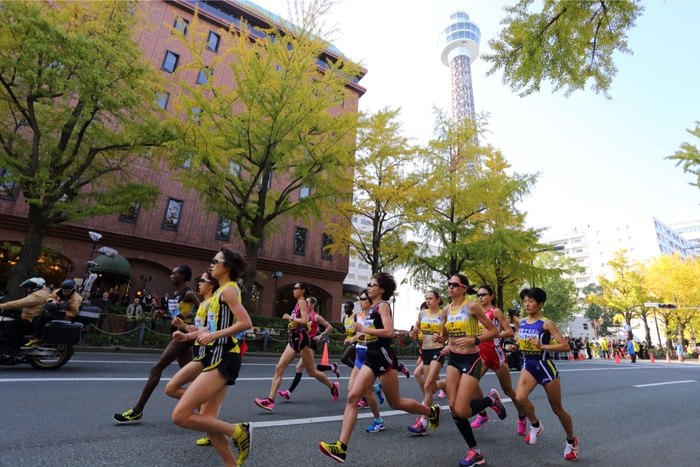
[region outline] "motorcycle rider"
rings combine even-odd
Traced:
[[[83,299],[76,291],[76,284],[72,279],[67,279],[62,282],[59,288],[49,295],[47,303],[57,305],[61,310],[65,311],[65,317],[61,319],[68,321],[72,321],[78,315]],[[54,318],[52,310],[47,309],[47,312],[35,316],[32,321],[35,337],[25,344],[24,347],[30,347],[38,345],[43,335],[45,325]]]
[[[20,349],[24,340],[23,335],[33,333],[33,327],[32,322],[33,318],[44,313],[44,307],[49,296],[49,290],[46,286],[45,279],[38,277],[33,277],[26,280],[20,284],[20,288],[25,288],[27,296],[21,299],[5,303],[0,303],[0,311],[15,309],[21,309],[21,319],[17,319],[6,323],[3,327],[3,335],[8,355]]]

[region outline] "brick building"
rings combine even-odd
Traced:
[[[187,263],[198,277],[209,265],[211,259],[221,244],[230,243],[242,251],[243,247],[230,225],[215,214],[208,214],[193,189],[188,191],[178,182],[171,180],[171,173],[164,164],[144,158],[137,170],[142,178],[158,186],[162,194],[153,208],[89,219],[53,229],[46,236],[43,244],[59,253],[47,267],[47,280],[58,282],[65,277],[81,278],[94,245],[87,232],[94,231],[104,235],[97,245],[115,248],[130,264],[130,279],[102,275],[95,284],[99,291],[119,286],[120,296],[128,294],[132,300],[137,290],[145,287],[160,297],[166,292],[172,292],[169,277],[171,268]],[[279,224],[279,233],[264,239],[258,261],[256,285],[258,293],[253,305],[256,313],[268,316],[289,312],[292,286],[298,281],[308,282],[319,301],[321,312],[329,319],[337,320],[340,316],[343,293],[343,282],[348,270],[348,256],[326,255],[323,251],[323,222],[308,224],[283,218]],[[207,52],[212,58],[217,54],[220,38],[217,32],[220,28],[228,28],[231,23],[240,28],[240,17],[255,26],[266,26],[265,16],[251,9],[251,2],[174,0],[144,2],[150,25],[136,35],[146,57],[164,74],[179,64],[187,63],[190,55],[181,45],[171,40],[170,25],[176,25],[177,18],[191,19],[196,4],[199,8],[200,22],[210,27],[210,47]],[[23,240],[26,233],[27,206],[21,195],[14,196],[10,190],[0,190],[0,242],[16,243]],[[345,101],[344,111],[357,112],[358,100],[366,90],[358,84],[359,77],[346,85],[351,97]],[[0,280],[6,283],[10,263],[0,255]],[[193,84],[198,80],[197,72],[190,71],[180,77]],[[214,71],[217,79],[226,80],[226,67]],[[325,52],[332,60],[339,52],[331,47]],[[161,104],[169,111],[169,96],[164,96]],[[275,289],[277,293],[276,308],[273,312],[273,298]],[[291,197],[305,195],[298,192]],[[178,91],[171,87],[171,94]]]

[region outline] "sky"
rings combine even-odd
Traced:
[[[684,141],[700,146],[700,140],[685,132],[700,120],[700,37],[696,29],[700,13],[700,1],[666,1],[647,1],[645,11],[627,37],[633,55],[615,54],[614,60],[618,70],[611,89],[612,100],[588,90],[578,92],[568,98],[543,86],[541,93],[521,98],[502,82],[500,73],[487,77],[488,64],[478,58],[472,65],[475,110],[490,114],[487,142],[500,149],[516,173],[541,173],[532,195],[521,203],[530,227],[549,228],[552,236],[588,224],[654,216],[666,223],[700,218],[700,189],[688,184],[695,178],[664,158],[674,153]],[[371,112],[385,107],[400,108],[404,132],[420,145],[432,137],[435,107],[450,109],[450,70],[441,63],[437,41],[440,31],[448,25],[450,12],[464,10],[481,29],[481,53],[489,52],[488,40],[499,34],[504,5],[517,1],[479,0],[441,0],[425,1],[403,0],[346,0],[333,9],[327,21],[341,30],[332,41],[346,56],[369,69],[360,83],[368,91],[360,100],[360,110]],[[285,0],[257,0],[258,5],[288,18]]]

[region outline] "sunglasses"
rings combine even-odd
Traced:
[[[448,282],[447,285],[449,287],[456,288],[460,287],[464,287],[466,288],[467,286],[458,282]]]
[[[200,278],[199,281],[201,283],[205,282],[207,283],[211,283],[212,281],[208,279],[204,278]]]
[[[371,288],[377,286],[378,288],[379,284],[377,283],[368,283],[367,286],[367,288]]]
[[[293,287],[293,290],[299,290],[302,288],[300,287]]]
[[[224,263],[225,261],[224,259],[212,258],[210,264],[211,264],[215,265],[220,263]]]
[[[359,301],[366,301],[369,299],[366,297],[361,297],[360,296]]]
[[[485,297],[490,295],[491,294],[483,293],[477,293],[476,297]]]

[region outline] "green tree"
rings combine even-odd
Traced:
[[[644,3],[640,0],[603,1],[579,0],[566,1],[545,0],[536,4],[535,0],[520,0],[516,5],[504,7],[507,14],[501,23],[504,27],[497,36],[488,42],[493,53],[482,55],[483,59],[491,63],[490,75],[502,70],[504,83],[522,96],[540,91],[542,81],[551,81],[554,91],[565,89],[566,95],[585,88],[588,81],[592,80],[591,88],[597,93],[602,93],[607,97],[611,83],[617,71],[613,61],[613,54],[617,52],[632,54],[627,45],[627,32],[635,26],[635,20],[644,12]],[[541,4],[541,9],[533,10]]]
[[[174,37],[190,51],[192,60],[177,70],[176,78],[189,70],[206,73],[209,77],[205,84],[193,86],[181,79],[178,84],[186,90],[176,100],[176,109],[187,118],[175,115],[168,121],[178,132],[178,165],[186,164],[190,169],[179,171],[176,176],[185,186],[197,190],[208,209],[230,220],[245,247],[245,254],[251,266],[244,276],[243,301],[247,304],[252,294],[261,239],[278,229],[278,219],[289,216],[309,222],[320,217],[335,201],[351,191],[350,167],[352,163],[357,121],[355,112],[343,108],[347,82],[361,73],[360,67],[340,57],[336,61],[326,60],[321,70],[317,64],[328,46],[317,26],[328,3],[320,0],[301,12],[298,27],[284,24],[272,29],[259,30],[253,39],[246,33],[222,31],[222,45],[216,58],[206,61],[204,51],[208,42],[208,28],[200,24],[196,12],[186,36],[173,28]],[[216,77],[225,73],[233,75],[233,86],[223,86]]]
[[[355,189],[351,200],[337,203],[335,212],[341,220],[327,224],[326,231],[332,236],[334,243],[329,249],[334,252],[344,253],[348,249],[371,266],[372,274],[395,267],[406,262],[416,244],[406,240],[413,213],[414,198],[419,181],[417,174],[408,172],[415,152],[408,139],[403,134],[399,119],[400,109],[385,108],[372,114],[361,116],[358,132],[358,140],[354,173]]]
[[[122,211],[135,202],[147,209],[156,201],[159,190],[144,180],[140,180],[132,164],[147,147],[159,146],[171,138],[160,122],[160,109],[155,102],[161,79],[151,64],[143,56],[133,34],[141,17],[129,2],[112,1],[92,2],[43,2],[4,2],[0,8],[0,163],[5,173],[3,189],[19,190],[29,207],[28,228],[17,264],[11,269],[8,287],[11,293],[19,293],[17,284],[30,275],[40,254],[45,233],[53,227],[66,223]]]
[[[596,330],[596,334],[601,337],[609,335],[609,329],[614,326],[611,313],[603,307],[592,302],[588,297],[592,295],[599,298],[602,295],[603,291],[602,287],[594,283],[592,283],[585,286],[582,290],[584,297],[585,308],[584,309],[584,317],[594,323]]]
[[[697,176],[696,180],[689,183],[700,188],[700,151],[697,146],[684,141],[676,152],[671,156],[665,158],[669,160],[676,161],[676,166],[682,166],[684,173],[689,173]],[[700,122],[696,122],[695,128],[691,130],[686,131],[697,138],[700,138]]]
[[[583,272],[584,268],[579,265],[575,259],[552,251],[546,251],[539,254],[534,262],[536,267],[543,271],[549,271],[548,275],[542,273],[543,279],[536,285],[547,292],[547,300],[543,312],[544,316],[558,324],[562,325],[572,320],[578,308],[578,292],[574,281],[571,277],[572,274]]]

